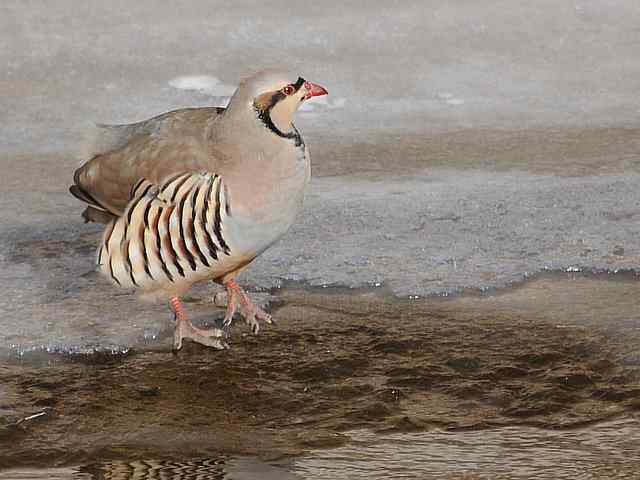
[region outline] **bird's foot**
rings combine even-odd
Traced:
[[[245,306],[241,304],[241,311],[247,325],[249,325],[253,334],[257,335],[260,329],[260,325],[259,321],[264,321],[269,324],[275,324],[272,316],[259,307],[248,301],[248,305]]]
[[[236,300],[240,305],[240,310],[246,324],[250,326],[251,330],[254,334],[258,334],[260,327],[259,321],[264,321],[269,324],[275,323],[271,315],[266,312],[261,308],[257,306],[251,301],[249,297],[232,278],[225,285],[227,292],[227,311],[225,315],[224,322],[225,329],[229,328],[233,320],[233,316],[236,310]]]
[[[222,329],[216,328],[206,330],[195,327],[187,320],[177,323],[174,335],[174,350],[177,351],[181,349],[184,339],[189,339],[194,342],[210,347],[221,350],[230,348],[228,344],[224,339],[225,337],[225,333]]]
[[[186,317],[178,297],[171,298],[171,307],[175,314],[176,322],[173,347],[175,352],[182,348],[184,338],[202,344],[202,345],[219,349],[228,349],[229,346],[225,340],[225,333],[222,329],[216,328],[206,330],[195,327]]]

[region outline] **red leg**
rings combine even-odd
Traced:
[[[172,297],[170,300],[170,305],[173,312],[175,316],[176,322],[182,322],[186,320],[186,316],[183,309],[181,301],[178,297]]]
[[[213,347],[217,349],[225,349],[229,347],[222,339],[224,332],[216,328],[209,330],[200,329],[192,325],[190,321],[186,318],[182,304],[178,297],[171,297],[170,302],[171,309],[174,313],[176,322],[174,337],[174,349],[179,351],[182,347],[183,338],[188,338],[203,345]]]

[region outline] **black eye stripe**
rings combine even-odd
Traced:
[[[294,92],[296,92],[304,85],[305,81],[302,77],[299,77],[295,83],[291,85],[294,87]]]

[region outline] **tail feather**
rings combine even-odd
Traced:
[[[108,211],[108,209],[99,202],[90,194],[79,185],[75,184],[69,187],[69,191],[73,196],[97,209],[104,211]]]
[[[89,206],[83,211],[82,216],[86,223],[94,222],[95,223],[107,224],[111,221],[117,217],[111,213],[107,211],[103,210],[90,206]]]
[[[86,223],[92,222],[105,224],[112,220],[116,216],[104,206],[79,184],[78,180],[78,171],[73,179],[77,182],[69,187],[69,192],[75,197],[88,205],[86,209],[83,211],[82,216]]]

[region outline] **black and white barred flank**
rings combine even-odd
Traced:
[[[190,282],[207,277],[216,272],[222,255],[230,255],[230,248],[224,237],[224,221],[230,215],[226,192],[220,176],[206,172],[200,173],[183,173],[168,179],[159,187],[143,179],[138,182],[132,190],[131,199],[123,215],[106,226],[98,254],[97,263],[102,272],[120,286],[153,290],[173,283],[185,281]]]

